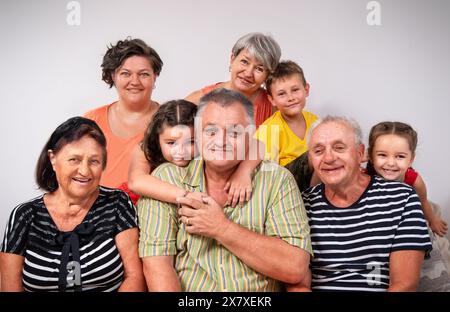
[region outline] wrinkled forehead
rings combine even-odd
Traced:
[[[328,122],[319,125],[314,129],[309,142],[309,146],[312,147],[319,145],[329,145],[339,143],[351,144],[351,143],[355,144],[355,134],[352,128],[348,125],[344,123],[340,122]]]
[[[221,128],[227,129],[228,128],[240,126],[246,128],[249,124],[248,117],[243,106],[239,102],[234,103],[224,106],[220,104],[212,102],[206,106],[202,114],[197,118],[201,118],[196,122],[201,121],[202,129],[209,125],[215,125]]]

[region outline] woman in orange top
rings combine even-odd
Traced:
[[[220,82],[203,88],[188,95],[185,100],[198,104],[200,98],[207,93],[218,88],[224,88],[240,92],[250,99],[254,106],[254,114],[256,127],[263,123],[266,119],[272,115],[272,105],[268,99],[266,91],[262,86],[269,74],[274,71],[278,64],[281,55],[281,51],[277,42],[270,36],[259,33],[250,33],[240,38],[232,48],[229,68],[230,74],[230,80],[225,82]]]
[[[161,71],[163,63],[156,51],[140,39],[128,38],[122,41],[118,41],[116,45],[111,45],[104,56],[102,66],[102,78],[110,87],[114,86],[118,94],[118,100],[112,103],[92,110],[86,113],[85,117],[94,120],[100,127],[106,136],[108,161],[101,180],[101,185],[115,188],[127,181],[131,150],[142,140],[147,126],[160,105],[152,99],[152,93],[155,86],[155,82]]]

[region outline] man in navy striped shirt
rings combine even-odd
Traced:
[[[309,189],[302,195],[309,219],[314,257],[311,263],[312,273],[312,290],[335,291],[415,291],[417,286],[425,253],[431,250],[430,239],[418,196],[412,188],[402,183],[385,180],[377,176],[371,177],[362,171],[360,166],[364,153],[361,128],[354,121],[341,117],[327,117],[312,126],[308,143],[309,155],[315,171],[323,183]]]

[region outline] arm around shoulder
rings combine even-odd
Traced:
[[[128,178],[128,186],[130,190],[137,194],[163,201],[172,203],[176,203],[176,198],[183,195],[186,192],[172,184],[163,181],[149,174],[152,169],[142,150],[137,144],[132,152]]]

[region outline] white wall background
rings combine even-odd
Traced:
[[[175,0],[153,1],[81,0],[81,25],[69,26],[66,21],[68,0],[1,0],[0,5],[0,128],[2,148],[0,167],[0,229],[2,233],[10,212],[14,206],[38,194],[33,176],[38,154],[54,128],[69,117],[82,114],[87,110],[114,101],[115,91],[102,82],[100,64],[107,45],[129,36],[143,39],[157,50],[165,63],[153,97],[159,102],[182,97],[207,84],[228,79],[228,64],[231,47],[241,35],[255,30],[272,34],[282,47],[283,57],[301,63],[312,88],[306,108],[321,115],[329,114],[350,115],[360,122],[366,134],[374,123],[385,120],[400,120],[412,124],[420,134],[415,166],[427,182],[430,198],[444,207],[446,220],[450,219],[449,165],[450,145],[448,137],[450,128],[450,0],[380,0],[382,26],[369,26],[366,21],[368,0],[234,0],[222,1],[200,0],[185,1]]]

